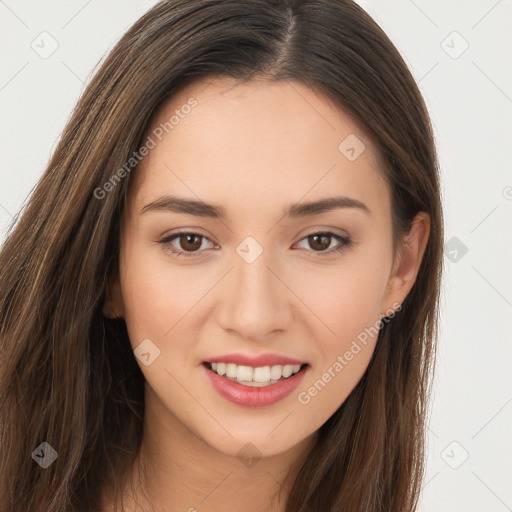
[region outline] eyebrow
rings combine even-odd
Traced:
[[[151,212],[166,211],[216,219],[226,219],[226,214],[225,209],[218,205],[210,204],[201,201],[183,198],[172,195],[166,195],[160,197],[144,206],[141,211],[141,214]],[[341,208],[356,208],[370,215],[371,211],[365,204],[358,200],[344,196],[333,197],[305,203],[298,203],[291,206],[286,210],[284,216],[295,218],[317,215],[326,212]]]

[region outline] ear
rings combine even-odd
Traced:
[[[396,303],[402,304],[405,298],[413,286],[416,279],[425,250],[430,232],[430,218],[426,212],[419,212],[413,220],[410,231],[404,235],[401,245],[397,251],[382,303],[382,315],[387,316],[392,311],[396,309]]]
[[[120,284],[118,278],[108,284],[106,294],[107,296],[102,308],[103,315],[108,318],[118,318],[124,316],[124,304],[121,291]]]

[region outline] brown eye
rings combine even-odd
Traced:
[[[201,255],[204,251],[200,250],[204,242],[214,245],[208,238],[198,233],[188,232],[179,232],[170,235],[161,240],[160,243],[166,251],[172,253],[177,256],[192,257]]]
[[[194,234],[185,234],[178,237],[180,249],[187,251],[195,251],[201,247],[202,243],[202,236]]]
[[[304,237],[299,243],[305,243],[306,247],[301,247],[307,249],[309,253],[313,253],[312,256],[319,256],[330,255],[341,251],[345,248],[351,246],[351,240],[349,237],[330,232],[316,232]],[[332,247],[331,246],[333,241],[339,242]]]
[[[314,234],[307,237],[310,247],[314,249],[319,251],[323,251],[327,249],[330,245],[331,237],[325,234]]]

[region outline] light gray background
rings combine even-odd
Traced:
[[[397,45],[416,78],[430,110],[435,129],[441,165],[446,227],[445,268],[441,316],[442,326],[429,437],[429,457],[420,512],[512,512],[512,394],[511,377],[512,250],[510,225],[512,204],[511,145],[512,105],[512,1],[506,0],[455,1],[397,0],[358,0]],[[44,1],[0,0],[0,241],[4,240],[6,228],[42,173],[75,104],[100,59],[138,17],[156,2],[150,0],[109,1],[91,0]],[[50,50],[53,38],[59,44],[55,52],[44,60],[30,45],[42,52]]]

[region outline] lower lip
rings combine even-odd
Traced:
[[[214,389],[223,397],[234,404],[246,407],[266,407],[278,402],[292,393],[298,386],[305,374],[308,367],[304,366],[295,374],[276,383],[263,387],[252,387],[243,385],[225,378],[212,371],[205,365],[203,365],[204,370]]]

